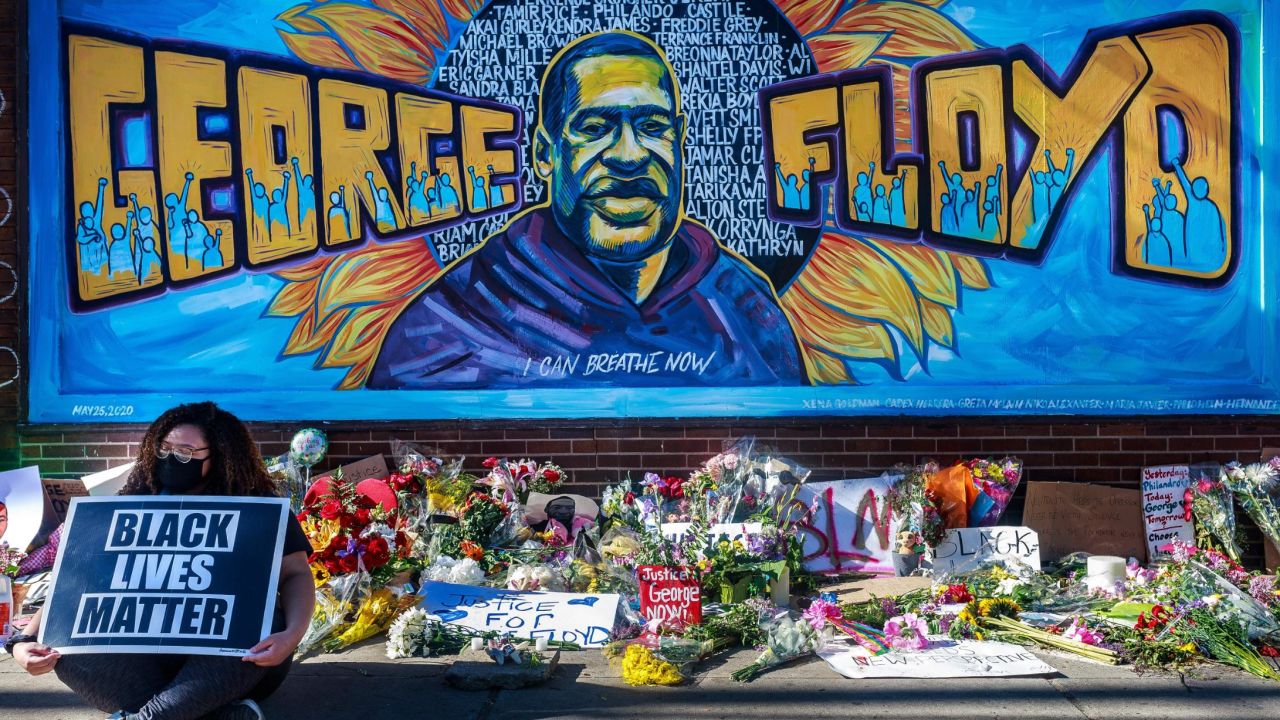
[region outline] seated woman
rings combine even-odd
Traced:
[[[88,703],[116,718],[183,720],[210,717],[220,720],[259,719],[265,717],[256,703],[278,688],[288,671],[293,652],[306,631],[314,609],[314,585],[307,561],[312,548],[292,514],[285,535],[273,632],[242,657],[193,655],[93,654],[60,655],[56,649],[35,642],[42,618],[39,611],[22,634],[5,643],[17,663],[33,676],[55,671],[59,679]],[[179,406],[162,414],[144,434],[137,462],[121,495],[194,495],[271,497],[278,492],[246,427],[234,416],[207,402]]]

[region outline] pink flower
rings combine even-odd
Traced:
[[[841,619],[843,616],[837,604],[821,599],[815,599],[802,616],[815,630],[821,630],[825,625],[828,618],[833,619]]]
[[[1215,483],[1206,477],[1201,477],[1197,484],[1197,491],[1201,494],[1206,494],[1215,489]]]
[[[912,651],[923,650],[928,646],[927,625],[923,619],[911,613],[900,616],[896,616],[887,621],[884,628],[885,638],[888,645],[894,649]]]
[[[1103,639],[1101,633],[1090,629],[1080,621],[1077,617],[1068,628],[1063,633],[1064,638],[1094,646],[1100,645]]]

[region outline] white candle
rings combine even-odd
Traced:
[[[1123,581],[1126,577],[1126,560],[1117,556],[1092,556],[1087,558],[1086,569],[1086,585],[1092,590],[1104,589],[1109,590],[1113,588],[1117,582]]]
[[[540,637],[535,640],[535,646],[537,652],[546,652],[548,649],[548,640],[544,637]]]
[[[472,651],[479,651],[483,650],[484,642],[482,638],[478,637],[472,637],[470,643]]]

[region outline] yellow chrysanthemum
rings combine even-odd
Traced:
[[[658,685],[677,685],[684,681],[675,665],[660,659],[647,647],[638,644],[632,644],[627,647],[622,664],[622,677],[627,684],[635,686]]]

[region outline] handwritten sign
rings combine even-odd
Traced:
[[[423,609],[444,621],[479,631],[493,631],[527,639],[545,638],[550,641],[574,642],[583,647],[601,647],[609,641],[619,600],[617,594],[585,594],[519,591],[427,581],[419,592]]]
[[[836,672],[846,677],[856,679],[910,678],[1008,677],[1052,674],[1058,672],[1025,648],[1007,643],[987,641],[953,641],[945,639],[931,639],[930,646],[924,650],[912,652],[892,652],[876,656],[862,646],[831,643],[818,650],[818,654]]]
[[[700,623],[702,619],[700,585],[692,568],[649,565],[637,567],[641,615],[647,620],[656,621],[665,626],[681,627]]]
[[[942,540],[936,548],[932,567],[935,574],[972,569],[980,563],[988,561],[998,562],[1004,565],[1023,565],[1038,572],[1041,568],[1038,533],[1026,527],[989,527],[985,528],[960,528],[947,530]]]
[[[748,537],[760,534],[762,527],[761,523],[755,522],[753,523],[728,523],[714,524],[710,526],[707,535],[710,540],[717,541],[721,539],[746,541]],[[665,523],[661,526],[662,534],[665,538],[677,540],[687,533],[692,528],[692,523]]]
[[[330,479],[340,471],[345,482],[352,483],[358,483],[363,480],[374,478],[386,478],[390,473],[389,468],[384,455],[380,454],[368,457],[356,462],[341,466],[338,470],[328,472],[318,477],[316,481]]]
[[[42,479],[44,499],[43,517],[37,537],[33,543],[33,548],[44,544],[49,536],[60,524],[64,522],[72,499],[76,497],[88,496],[89,493],[82,480],[68,480]]]
[[[799,525],[805,554],[805,567],[812,572],[857,571],[893,575],[892,543],[897,531],[898,522],[887,500],[888,489],[900,479],[901,475],[885,475],[878,478],[806,483],[799,488],[795,503],[805,509],[816,504],[816,512]]]
[[[288,502],[282,498],[127,496],[74,498],[71,503],[54,572],[54,582],[46,605],[40,640],[65,654],[103,652],[243,655],[271,631]]]
[[[1081,551],[1093,554],[1136,558],[1140,561],[1145,559],[1146,543],[1143,534],[1141,492],[1136,489],[1113,488],[1108,486],[1061,482],[1029,482],[1022,523],[1039,533],[1042,557],[1055,560],[1073,552]]]
[[[1184,494],[1190,483],[1191,474],[1189,466],[1143,467],[1141,485],[1143,510],[1148,556],[1153,558],[1162,552],[1160,548],[1175,540],[1195,544],[1193,523],[1185,517]]]

